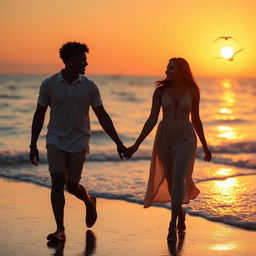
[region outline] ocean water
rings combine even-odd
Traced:
[[[201,192],[198,198],[185,206],[188,213],[194,215],[246,229],[256,230],[256,190],[250,181],[256,179],[256,141],[255,137],[256,117],[256,79],[232,79],[196,78],[201,91],[200,115],[202,120],[207,141],[213,153],[212,163],[206,163],[201,160],[203,155],[201,145],[199,140],[196,160],[193,177]],[[32,117],[35,110],[40,83],[48,76],[42,75],[0,75],[0,176],[30,182],[44,186],[50,186],[50,179],[47,167],[45,144],[45,137],[49,111],[47,113],[45,125],[38,142],[40,153],[40,165],[36,167],[30,164],[28,158]],[[91,120],[92,136],[90,146],[90,152],[83,170],[82,181],[90,191],[101,197],[113,199],[119,199],[141,204],[145,193],[149,170],[151,152],[156,128],[151,133],[143,143],[139,151],[129,160],[120,160],[117,154],[114,143],[103,131],[92,112],[90,116]],[[89,76],[90,79],[94,80],[100,89],[104,105],[111,117],[119,134],[125,145],[130,146],[137,138],[145,121],[149,114],[154,87],[153,83],[162,77],[105,76]],[[170,204],[158,205],[158,206],[170,208]]]

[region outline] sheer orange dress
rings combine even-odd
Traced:
[[[177,103],[171,97],[166,90],[163,90],[161,98],[161,104],[163,115],[163,117],[159,124],[155,137],[151,161],[149,178],[144,203],[145,208],[149,207],[154,203],[165,203],[170,202],[173,204],[188,204],[190,199],[194,199],[199,195],[200,191],[195,185],[192,179],[192,176],[196,153],[197,141],[193,126],[190,120],[190,115],[192,107],[192,98],[190,90],[189,88]]]

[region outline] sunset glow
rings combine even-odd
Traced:
[[[222,1],[185,0],[181,1],[141,1],[129,0],[119,1],[115,0],[105,1],[89,1],[79,0],[72,2],[65,0],[61,1],[39,0],[35,2],[29,0],[19,1],[15,0],[1,2],[1,11],[0,22],[2,36],[0,43],[1,50],[0,61],[0,73],[52,73],[60,69],[63,65],[58,56],[58,50],[64,42],[76,40],[87,43],[90,49],[88,60],[87,74],[110,74],[163,75],[169,58],[182,56],[188,60],[195,76],[234,77],[255,77],[255,71],[256,41],[254,24],[256,23],[256,17],[254,13],[256,2],[252,0]],[[220,55],[220,51],[227,43],[223,38],[214,43],[212,42],[216,37],[230,35],[239,40],[239,42],[228,39],[228,45],[234,49],[245,48],[233,62],[219,61],[212,58]]]

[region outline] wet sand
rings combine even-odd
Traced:
[[[166,240],[168,223],[170,216],[170,211],[164,208],[152,207],[145,209],[140,205],[117,200],[109,200],[98,198],[98,221],[91,229],[87,229],[84,222],[85,208],[81,202],[70,194],[65,193],[66,201],[65,218],[67,241],[56,245],[47,245],[46,235],[54,230],[55,226],[50,204],[50,189],[29,183],[19,182],[0,178],[0,256],[10,255],[25,256],[34,255],[38,256],[55,255],[100,255],[144,256],[173,255],[194,255],[198,256],[203,255],[212,256],[223,255],[228,256],[245,255],[250,256],[255,255],[256,247],[256,232],[244,230],[219,223],[208,221],[202,218],[187,215],[187,230],[185,234],[179,237],[177,244],[167,245]]]

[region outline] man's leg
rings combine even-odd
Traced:
[[[92,227],[95,223],[97,219],[96,201],[96,197],[94,196],[90,196],[85,188],[85,187],[80,184],[76,184],[69,181],[67,181],[66,186],[68,192],[76,196],[76,197],[84,202],[86,207],[86,224],[88,228]]]
[[[69,193],[70,193],[76,196],[76,197],[84,202],[86,206],[90,204],[91,203],[90,199],[90,195],[88,193],[86,189],[83,185],[79,184],[81,177],[81,175],[86,157],[85,156],[86,152],[84,150],[83,152],[67,153],[67,180],[66,187]]]
[[[51,175],[52,182],[51,197],[51,202],[54,215],[56,224],[57,226],[57,231],[60,232],[64,232],[65,228],[64,227],[64,210],[65,200],[64,193],[65,177],[65,173],[61,172],[57,173],[55,173]]]
[[[47,157],[49,166],[49,170],[51,175],[52,186],[51,193],[51,203],[54,216],[57,228],[55,232],[48,235],[47,240],[65,240],[65,236],[64,229],[65,231],[64,222],[64,209],[65,201],[64,192],[64,188],[66,181],[66,153],[54,145],[50,144],[47,144]]]
[[[91,204],[90,197],[86,189],[83,185],[79,184],[74,184],[76,183],[71,182],[68,180],[66,184],[66,189],[67,187],[68,192],[76,196],[76,197],[84,202],[86,206],[90,205]]]
[[[83,201],[86,207],[86,223],[88,227],[89,227],[93,226],[96,221],[97,217],[96,204],[96,197],[94,196],[90,196],[85,187],[79,183],[85,160],[85,152],[79,152],[75,153],[68,153],[67,169],[68,175],[66,186],[68,192],[74,195],[79,199]]]

